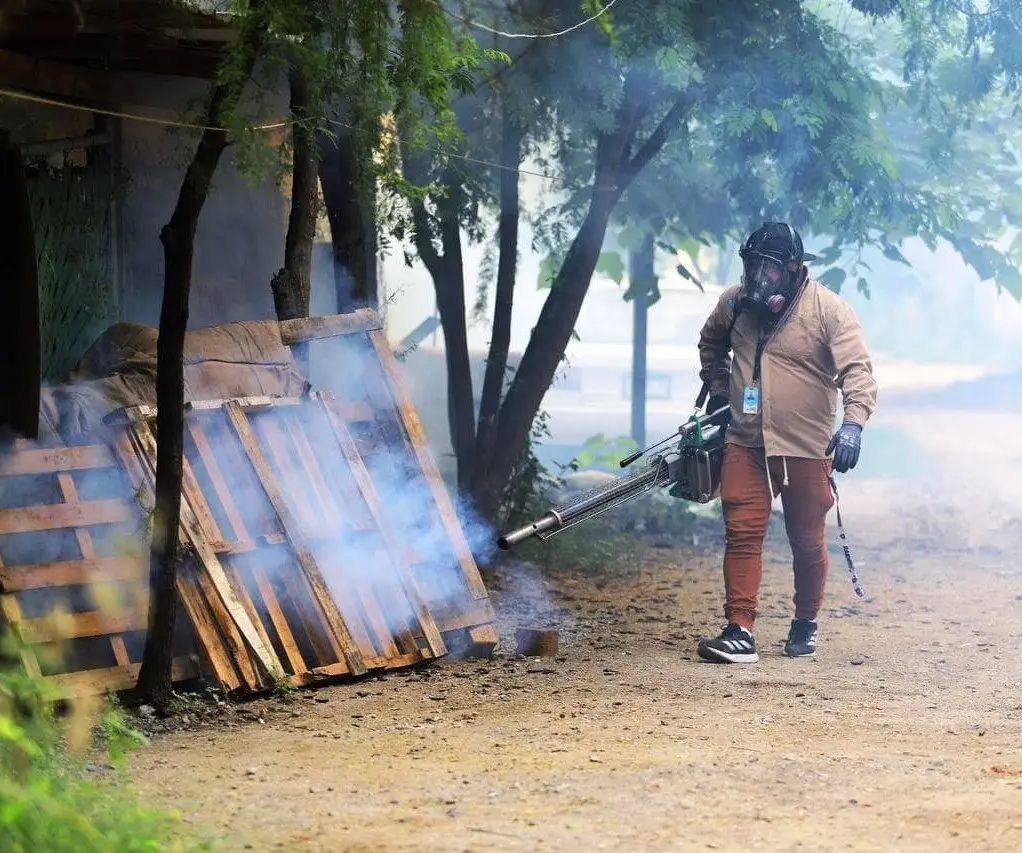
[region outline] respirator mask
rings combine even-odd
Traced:
[[[750,236],[739,252],[743,265],[743,272],[740,295],[741,304],[762,320],[770,322],[779,318],[790,304],[802,283],[804,262],[815,259],[815,255],[805,254],[800,236],[785,223],[768,222]]]

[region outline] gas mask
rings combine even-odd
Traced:
[[[763,322],[772,323],[779,319],[796,295],[803,280],[804,261],[812,260],[816,257],[805,253],[800,236],[785,223],[768,222],[750,236],[739,252],[743,265],[743,272],[740,295],[741,304]]]
[[[770,316],[782,313],[787,303],[789,294],[792,290],[791,285],[792,274],[780,263],[772,258],[757,255],[745,257],[742,290],[742,300],[744,305],[760,315]]]

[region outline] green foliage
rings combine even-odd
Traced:
[[[97,710],[74,704],[66,717],[58,717],[54,709],[54,697],[41,680],[28,677],[21,669],[10,664],[18,652],[8,644],[3,647],[7,663],[0,662],[0,850],[10,853],[141,853],[145,851],[184,851],[210,849],[183,834],[176,815],[139,804],[126,777],[123,764],[127,751],[147,741],[110,700]]]
[[[35,234],[39,282],[41,356],[43,381],[64,381],[86,349],[117,316],[117,299],[110,262],[111,199],[123,195],[127,182],[126,176],[111,166],[108,153],[100,147],[87,150],[85,163],[72,162],[67,158],[57,167],[46,161],[33,162],[25,169]]]
[[[630,573],[641,567],[645,551],[651,545],[676,545],[684,541],[691,528],[694,513],[688,504],[670,497],[664,490],[658,490],[641,496],[575,527],[557,534],[546,542],[531,540],[517,547],[513,556],[550,570],[580,570],[592,573]],[[556,474],[548,470],[535,455],[536,447],[549,437],[548,416],[542,410],[534,423],[529,441],[508,483],[501,506],[500,521],[502,530],[520,526],[546,513],[557,496],[566,493],[566,474],[589,470],[620,473],[619,460],[637,448],[629,437],[609,438],[601,434],[587,438],[578,454]]]
[[[393,134],[400,128],[404,143],[415,149],[426,144],[454,144],[459,135],[451,98],[472,88],[477,72],[494,63],[507,62],[506,54],[492,48],[483,48],[467,35],[454,33],[440,4],[424,0],[370,3],[359,0],[311,0],[299,3],[288,0],[232,1],[231,12],[240,27],[256,28],[262,35],[262,45],[251,91],[227,121],[236,149],[237,167],[253,181],[263,180],[269,170],[279,176],[291,165],[291,145],[267,145],[268,136],[262,125],[279,117],[273,102],[287,81],[286,74],[296,69],[307,83],[312,101],[305,113],[293,119],[291,134],[350,131],[361,154],[356,180],[365,185],[376,183],[382,187],[381,212],[393,214],[392,228],[403,227],[394,199],[412,198],[426,188],[406,181],[401,174]],[[240,40],[233,44],[218,71],[217,82],[237,86],[245,85],[245,60]]]

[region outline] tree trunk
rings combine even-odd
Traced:
[[[136,691],[138,701],[148,703],[161,713],[165,711],[171,698],[172,652],[176,611],[176,577],[181,556],[179,536],[182,477],[184,405],[184,343],[188,322],[195,235],[200,214],[207,199],[216,168],[228,141],[225,130],[208,129],[203,132],[194,155],[185,174],[174,211],[160,235],[165,257],[164,286],[157,347],[157,463],[154,502],[154,520],[150,559],[150,597],[147,635]],[[212,92],[204,124],[211,128],[220,128],[239,101],[245,80],[249,79],[261,42],[263,28],[250,19],[243,32],[244,66],[240,81],[216,85]]]
[[[285,245],[284,266],[271,280],[276,315],[279,321],[310,316],[312,259],[318,209],[318,150],[316,142],[317,130],[315,126],[315,97],[307,77],[299,68],[291,67],[288,76],[290,91],[290,110],[293,122],[293,155],[291,205]]]
[[[310,313],[312,262],[318,211],[318,161],[317,133],[318,97],[312,90],[308,76],[299,68],[292,66],[288,74],[290,93],[290,111],[292,119],[292,175],[291,204],[285,245],[284,266],[270,279],[277,321],[308,317]],[[292,353],[301,372],[309,377],[309,346],[308,342],[292,345]]]
[[[0,330],[0,434],[33,439],[38,437],[41,384],[41,340],[37,256],[33,220],[22,154],[17,146],[12,145],[7,131],[0,129],[0,279],[6,290],[3,319]]]
[[[467,491],[471,487],[475,446],[475,407],[470,357],[468,347],[464,268],[460,231],[461,193],[458,176],[449,170],[441,179],[446,193],[436,201],[436,215],[441,251],[433,245],[433,230],[424,203],[413,204],[414,244],[434,283],[438,311],[444,335],[447,383],[448,420],[451,440],[457,466],[458,489]],[[407,168],[413,173],[416,167],[410,164]],[[418,183],[425,184],[420,175]]]
[[[527,444],[529,433],[569,342],[597,263],[611,215],[622,194],[635,177],[661,149],[686,114],[690,97],[682,92],[654,130],[633,153],[638,127],[647,112],[643,79],[637,74],[627,79],[615,131],[599,137],[597,144],[593,191],[588,212],[558,272],[500,411],[492,458],[479,494],[486,499],[479,502],[477,509],[486,518],[494,518],[498,502],[516,462]]]
[[[375,208],[374,192],[370,183],[359,179],[359,156],[353,132],[338,127],[336,137],[323,134],[319,136],[319,176],[323,199],[331,231],[337,311],[343,313],[361,307],[378,307],[377,266],[377,234],[374,216]]]
[[[525,129],[514,122],[506,108],[503,114],[500,164],[503,168],[500,177],[498,242],[498,265],[496,278],[494,315],[481,399],[476,440],[476,451],[472,493],[476,505],[495,508],[501,496],[485,493],[493,484],[486,476],[493,454],[499,415],[505,384],[511,336],[514,292],[516,277],[520,223],[519,172]]]
[[[596,189],[587,215],[558,272],[501,408],[491,461],[477,494],[477,509],[484,518],[493,518],[513,467],[525,446],[533,423],[570,340],[601,251],[606,231],[616,200],[616,193]]]

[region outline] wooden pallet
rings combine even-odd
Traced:
[[[137,679],[144,644],[148,597],[148,557],[137,545],[145,514],[133,496],[112,453],[105,445],[41,448],[22,443],[22,449],[0,457],[0,622],[11,627],[20,643],[21,659],[28,673],[44,677],[63,694],[98,693],[132,687]],[[174,676],[179,681],[201,675],[200,659],[188,621],[179,618],[175,647]],[[194,578],[184,571],[178,589],[192,587]]]
[[[330,399],[315,395],[305,398],[247,398],[191,404],[186,420],[182,537],[194,553],[209,598],[220,609],[212,623],[197,618],[185,602],[218,681],[228,691],[259,691],[286,675],[295,684],[409,665],[446,655],[447,648],[408,563],[406,551],[387,522],[381,502],[344,423],[334,413]],[[153,406],[138,406],[123,411],[123,431],[116,441],[117,453],[134,484],[153,488],[156,450]]]
[[[330,362],[339,365],[329,388],[335,398],[330,406],[346,427],[375,482],[405,483],[414,497],[405,501],[408,517],[397,523],[395,534],[411,546],[407,552],[413,574],[419,578],[426,600],[446,640],[473,654],[488,655],[497,644],[494,612],[455,507],[437,467],[398,364],[386,338],[378,314],[368,308],[346,314],[287,321],[280,323],[282,339],[287,344],[308,342],[328,348]]]
[[[374,311],[282,322],[285,344],[329,340],[353,381],[331,391],[293,399],[250,398],[192,403],[186,416],[181,538],[188,551],[177,584],[181,613],[174,680],[210,674],[228,694],[263,691],[284,678],[297,685],[414,664],[455,651],[487,655],[497,643],[493,610],[464,534]],[[0,459],[0,498],[23,494],[16,482],[28,476],[53,494],[0,508],[0,601],[3,617],[30,645],[22,655],[29,672],[42,672],[39,651],[62,641],[75,647],[62,670],[45,673],[69,692],[86,693],[134,686],[143,647],[147,600],[148,554],[116,554],[96,543],[96,529],[119,526],[125,538],[145,543],[139,532],[155,486],[155,407],[134,405],[108,418],[110,446],[41,449],[23,444]],[[69,620],[40,622],[81,590],[96,590],[88,605],[77,604]],[[110,608],[104,597],[113,586],[133,603],[129,610]],[[83,494],[84,476],[93,488],[100,472],[108,489],[101,500]],[[53,553],[54,531],[64,531],[78,550]],[[32,546],[4,545],[27,532],[44,533]]]

